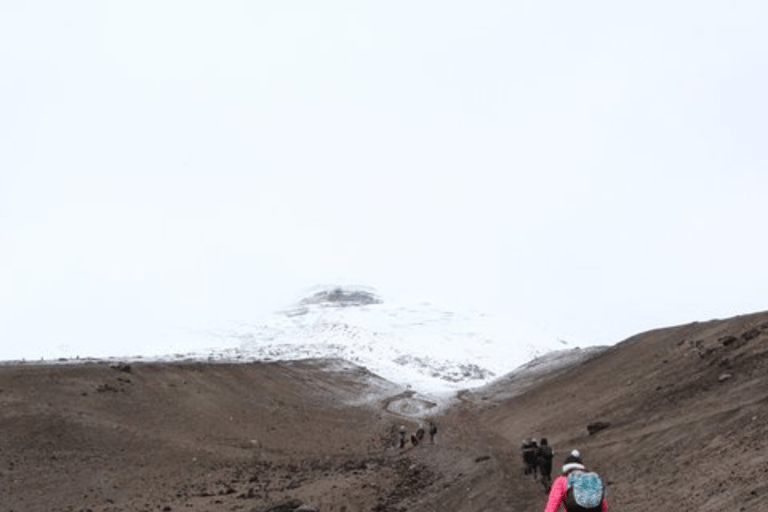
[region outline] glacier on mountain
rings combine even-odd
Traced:
[[[426,302],[412,302],[381,298],[372,289],[359,287],[329,287],[300,300],[296,304],[253,323],[242,323],[217,332],[218,346],[235,347],[211,352],[212,358],[246,361],[271,361],[316,358],[340,358],[365,367],[385,379],[429,393],[453,392],[457,390],[481,386],[548,352],[569,348],[568,343],[544,330],[526,330],[518,321],[473,310],[452,310],[438,307]]]

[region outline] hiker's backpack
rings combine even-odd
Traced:
[[[429,431],[431,435],[436,435],[436,434],[438,430],[436,425],[434,424],[432,424]]]
[[[595,472],[572,471],[568,476],[567,489],[565,502],[566,512],[597,512],[601,511],[604,489],[603,484],[599,476]]]

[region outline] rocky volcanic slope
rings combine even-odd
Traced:
[[[523,436],[547,436],[556,449],[556,469],[569,449],[578,448],[607,481],[614,511],[681,511],[764,510],[768,484],[768,358],[768,312],[723,320],[685,325],[641,334],[603,351],[585,352],[549,372],[542,361],[484,388],[461,392],[454,406],[439,411],[422,401],[413,410],[434,416],[441,428],[435,444],[400,450],[393,446],[396,430],[403,423],[413,432],[419,420],[398,413],[409,410],[410,390],[383,380],[352,364],[324,360],[264,364],[211,364],[195,363],[111,365],[105,363],[45,365],[0,366],[0,511],[287,511],[470,512],[543,510],[545,495],[532,479],[524,476],[517,447]]]
[[[620,510],[627,512],[651,510],[689,511],[766,510],[768,491],[768,312],[694,324],[652,331],[632,337],[567,372],[561,373],[523,394],[479,411],[478,418],[513,444],[526,435],[547,436],[561,459],[573,448],[578,448],[593,467],[597,467],[611,483],[610,496]],[[483,393],[480,389],[476,396],[482,403]]]

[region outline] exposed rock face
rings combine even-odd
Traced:
[[[362,306],[381,303],[383,301],[370,292],[359,290],[345,290],[341,288],[334,288],[336,289],[319,292],[310,297],[304,299],[299,303],[302,305],[308,305],[317,304],[327,306],[345,307],[356,306]]]
[[[593,435],[600,431],[605,429],[609,427],[610,423],[603,421],[596,421],[589,424],[587,428],[589,435]]]
[[[429,357],[421,357],[410,355],[403,355],[392,360],[399,365],[423,368],[424,372],[428,372],[435,377],[439,377],[447,381],[456,382],[460,382],[468,380],[480,380],[489,378],[496,375],[491,371],[474,364],[452,364],[448,362],[442,362]]]
[[[256,512],[294,512],[297,510],[303,505],[301,501],[296,499],[292,499],[284,503],[260,509],[252,509]]]
[[[124,362],[115,362],[110,364],[110,368],[114,369],[115,370],[127,373],[131,373],[131,366],[128,364]]]
[[[312,506],[307,504],[304,504],[294,510],[294,512],[318,512],[318,509]]]

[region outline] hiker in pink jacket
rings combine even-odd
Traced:
[[[557,512],[562,504],[567,512],[574,512],[568,508],[569,504],[579,500],[579,495],[584,494],[577,489],[578,485],[592,486],[586,493],[591,494],[590,490],[594,492],[596,475],[587,472],[580,457],[578,450],[573,450],[565,460],[562,470],[563,474],[557,477],[552,484],[544,512]],[[598,478],[599,486],[597,490],[599,503],[592,509],[586,508],[577,504],[571,504],[572,509],[581,510],[593,510],[603,512],[608,512],[608,505],[603,496],[602,484]],[[574,490],[568,492],[570,474]],[[579,484],[583,481],[590,483]]]

